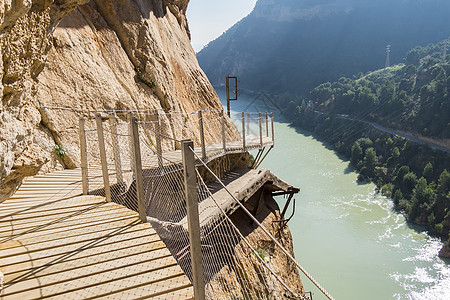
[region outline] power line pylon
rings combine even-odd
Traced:
[[[390,59],[391,45],[387,45],[386,48],[386,62],[385,67],[387,67],[385,68],[390,67]]]

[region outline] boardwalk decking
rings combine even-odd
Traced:
[[[192,287],[190,282],[150,225],[141,223],[137,213],[114,203],[106,203],[105,198],[94,196],[81,196],[81,173],[78,169],[37,176],[26,181],[15,195],[0,205],[0,271],[4,274],[5,284],[0,294],[3,299],[81,299],[92,298],[125,299],[151,298],[158,299],[189,299],[193,297]]]
[[[205,151],[207,155],[205,162],[211,161],[226,154],[241,153],[252,150],[273,146],[273,140],[268,137],[262,137],[262,144],[260,137],[252,135],[246,135],[246,146],[244,150],[242,140],[230,142],[226,143],[226,152],[223,148],[223,144],[215,144],[209,145],[205,147]],[[169,161],[175,163],[182,163],[182,157],[181,150],[175,150],[177,151],[164,152],[162,155],[164,161]],[[147,158],[143,152],[143,160],[149,162],[154,163],[152,164],[144,165],[145,168],[152,168],[157,167],[156,159]],[[202,157],[202,151],[201,147],[195,147],[195,153],[200,157]]]
[[[143,298],[166,299],[193,299],[192,285],[150,224],[141,222],[137,213],[113,202],[108,203],[103,197],[82,195],[81,170],[77,169],[56,172],[27,179],[14,196],[0,204],[0,270],[4,275],[5,284],[0,292],[1,299],[83,299],[94,298],[117,299],[138,299]],[[205,150],[210,161],[227,153],[237,153],[273,145],[273,140],[267,137],[246,136],[246,148],[242,148],[242,141],[228,142],[226,152],[221,144],[207,146]],[[181,163],[181,151],[174,151],[163,154],[164,159],[176,163]],[[151,163],[146,168],[158,167],[155,159],[147,159]],[[93,175],[100,178],[100,170],[96,170]],[[195,152],[201,157],[201,149],[196,147]]]

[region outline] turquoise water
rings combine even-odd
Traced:
[[[296,196],[296,209],[294,217],[289,223],[294,242],[294,250],[296,258],[335,299],[418,299],[450,300],[450,261],[441,259],[437,256],[442,244],[440,240],[429,236],[418,228],[414,229],[406,223],[404,217],[392,210],[392,201],[375,192],[375,185],[371,184],[360,185],[356,182],[357,174],[348,168],[348,162],[341,159],[334,152],[305,132],[298,132],[282,120],[281,116],[276,115],[275,130],[275,147],[260,167],[270,169],[280,178],[301,189],[300,194]],[[232,101],[232,114],[238,124],[238,111],[276,111],[265,103],[258,100],[251,94],[241,94],[238,101]],[[314,292],[314,299],[327,299],[302,275],[306,290]],[[217,90],[222,102],[226,95],[221,88]],[[277,199],[280,206],[284,206],[284,198]]]

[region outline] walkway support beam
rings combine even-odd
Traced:
[[[143,174],[140,146],[139,135],[139,129],[137,120],[134,116],[131,119],[131,127],[132,131],[131,131],[133,143],[133,159],[135,167],[136,192],[137,201],[140,220],[144,223],[147,222],[146,210],[145,203],[144,193]]]
[[[197,177],[195,169],[194,146],[192,140],[182,140],[182,152],[183,168],[187,213],[188,227],[191,252],[190,250],[192,273],[192,278],[194,290],[194,298],[197,300],[205,300],[205,293],[204,274],[201,249],[201,242],[199,216],[198,206],[197,183]]]
[[[98,137],[98,141],[101,161],[103,179],[104,185],[105,195],[107,202],[111,202],[111,194],[109,176],[108,168],[107,163],[106,150],[104,138],[103,125],[103,119],[100,113],[96,113],[96,121]]]
[[[87,153],[87,145],[85,127],[85,118],[81,117],[80,116],[79,123],[79,131],[81,159],[81,165],[82,183],[83,195],[88,195],[89,190],[88,183],[88,174]]]

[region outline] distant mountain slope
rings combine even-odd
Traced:
[[[201,66],[213,84],[221,84],[229,73],[240,77],[241,87],[275,93],[304,94],[322,82],[335,80],[342,76],[350,76],[359,72],[364,72],[385,66],[385,45],[392,44],[391,63],[400,63],[409,49],[417,45],[424,45],[450,37],[450,19],[447,14],[450,9],[450,0],[381,0],[375,1],[357,0],[259,0],[253,12],[199,52],[198,57]]]
[[[450,139],[450,55],[443,56],[443,49],[450,46],[450,38],[437,44],[431,44],[425,47],[416,47],[409,51],[404,60],[408,66],[402,64],[368,73],[358,79],[340,78],[339,81],[323,83],[312,90],[309,97],[314,103],[314,108],[326,113],[343,114],[359,119],[374,121],[395,129],[412,132],[427,137],[442,139]],[[297,105],[306,107],[305,101],[298,101]],[[291,115],[295,109],[290,109],[291,103],[286,112]]]

